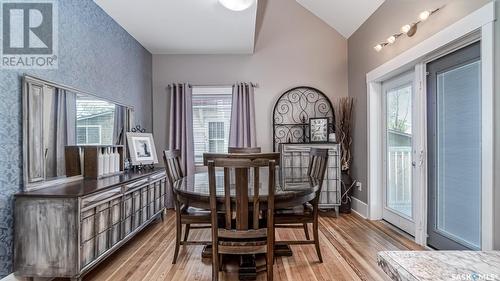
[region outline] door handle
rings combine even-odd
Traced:
[[[415,167],[416,167],[416,161],[412,161],[412,166]]]

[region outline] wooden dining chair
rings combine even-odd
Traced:
[[[181,168],[180,161],[180,156],[181,154],[179,150],[171,150],[163,152],[167,176],[167,178],[172,189],[174,205],[176,214],[176,242],[172,264],[176,263],[178,256],[180,245],[209,245],[211,241],[189,241],[188,238],[190,229],[206,228],[210,228],[211,220],[209,211],[191,207],[181,202],[178,198],[173,187],[174,183],[184,177],[184,174]],[[181,242],[182,232],[182,225],[185,225],[184,240]]]
[[[261,148],[259,147],[228,147],[228,153],[261,153]]]
[[[318,213],[319,215],[319,199],[321,194],[321,190],[328,161],[328,149],[311,148],[310,153],[309,165],[307,173],[311,179],[318,181],[319,187],[314,197],[310,202],[292,209],[282,209],[276,210],[275,219],[275,228],[303,228],[306,236],[306,240],[278,241],[277,242],[288,244],[313,244],[315,245],[319,261],[323,262],[319,244]],[[310,240],[308,229],[308,225],[309,223],[313,225],[313,240]]]
[[[276,162],[272,160],[259,158],[254,159],[233,157],[229,158],[225,157],[220,158],[208,155],[203,156],[207,159],[209,180],[210,205],[212,224],[212,280],[217,281],[222,255],[242,255],[265,254],[267,263],[267,280],[273,280],[274,240],[274,196],[276,180],[275,175],[275,168]],[[259,167],[268,167],[268,193],[265,202],[261,202],[262,197],[259,193],[260,183]],[[224,200],[217,201],[216,191],[217,187],[216,178],[216,167],[224,167],[224,177],[223,181],[224,191]],[[267,210],[267,227],[260,224],[261,210]],[[220,211],[225,213],[225,226],[220,228],[217,213]],[[249,170],[253,168],[253,182],[249,180]],[[233,186],[235,198],[231,199],[231,190]],[[231,182],[231,174],[234,178],[234,186]],[[253,191],[249,197],[249,188]],[[249,187],[251,182],[254,183]]]

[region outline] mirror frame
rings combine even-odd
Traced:
[[[66,90],[78,94],[92,96],[97,98],[127,108],[126,113],[125,132],[128,132],[132,126],[134,114],[134,107],[120,102],[69,86],[33,76],[25,74],[22,78],[22,105],[23,111],[22,124],[23,166],[23,184],[22,191],[27,192],[55,185],[83,179],[83,175],[71,177],[63,177],[48,179],[45,176],[45,161],[43,155],[43,147],[38,151],[30,151],[30,142],[29,138],[30,134],[29,122],[31,112],[28,112],[30,97],[33,93],[30,93],[30,85],[37,85],[41,90],[41,94],[43,97],[43,88],[47,86]],[[30,162],[29,161],[28,156],[35,153],[41,158],[39,165],[41,165],[40,169],[43,171],[43,176],[39,177],[34,181],[29,177]],[[39,133],[43,136],[43,123],[40,123],[41,128]],[[127,142],[125,134],[124,137],[124,147],[127,148]]]

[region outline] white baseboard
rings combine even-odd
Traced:
[[[360,200],[354,197],[350,197],[352,198],[351,210],[360,216],[366,219],[367,218],[368,210],[368,205]]]
[[[24,277],[14,275],[14,273],[12,273],[1,279],[0,280],[1,281],[27,281],[28,279]],[[53,278],[34,278],[35,281],[49,281],[55,279]]]
[[[0,280],[1,281],[25,281],[26,279],[22,277],[16,276],[15,277],[14,273],[12,273],[8,275]]]

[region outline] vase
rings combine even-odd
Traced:
[[[349,171],[342,171],[341,176],[341,205],[339,209],[340,213],[350,213],[351,211],[351,206],[352,196],[354,189],[353,185],[353,181]]]

